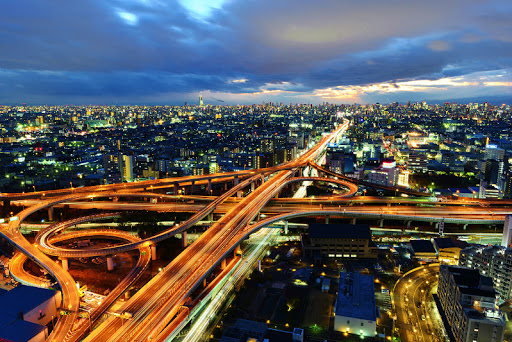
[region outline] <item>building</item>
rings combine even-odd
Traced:
[[[392,161],[384,161],[381,166],[375,169],[370,171],[368,175],[368,180],[369,182],[386,186],[396,186],[399,182],[400,169],[396,166],[396,162]],[[408,178],[407,181],[408,184]]]
[[[4,338],[18,342],[34,342],[45,341],[48,336],[48,331],[46,326],[54,318],[58,317],[58,308],[61,303],[61,296],[59,291],[36,287],[21,285],[9,291],[4,292],[0,296],[0,305],[2,309],[0,313],[0,338]]]
[[[437,254],[433,244],[430,240],[423,240],[417,239],[419,240],[410,240],[408,246],[412,252],[415,258],[426,262],[429,261],[437,261]]]
[[[129,155],[123,155],[121,156],[119,169],[121,170],[122,182],[129,182],[133,181],[133,174],[134,160],[133,156]]]
[[[439,238],[434,238],[432,242],[437,254],[437,257],[440,263],[456,265],[460,264],[459,263],[459,259],[460,253],[462,249],[467,247],[468,243],[458,240],[454,238],[445,238],[437,237]]]
[[[342,272],[340,275],[338,292],[334,312],[335,316],[334,321],[334,329],[341,332],[360,335],[361,337],[365,337],[369,336],[374,337],[376,333],[377,309],[375,300],[374,283],[374,278],[370,275],[363,275],[358,272],[354,273],[348,272]]]
[[[485,276],[481,276],[477,270],[455,266],[441,265],[439,275],[438,296],[440,305],[443,310],[452,333],[456,342],[498,342],[503,341],[505,329],[505,323],[503,315],[498,309],[496,303],[496,294],[493,288],[492,279]]]
[[[504,159],[505,154],[505,150],[497,147],[498,146],[493,144],[489,144],[485,146],[484,160],[492,160],[503,161]]]
[[[103,157],[104,179],[107,184],[120,183],[122,179],[121,170],[119,166],[120,162],[119,154],[104,154]]]
[[[423,154],[411,154],[413,153],[409,154],[408,163],[408,169],[414,172],[420,173],[424,173],[427,172],[428,168],[428,163],[427,156]]]
[[[512,298],[512,250],[504,247],[496,246],[471,246],[461,250],[459,262],[459,266],[471,268],[479,271],[482,275],[491,277],[493,279],[494,287],[496,291],[502,300],[507,300]]]
[[[287,331],[269,328],[266,323],[242,319],[238,319],[232,327],[228,327],[221,338],[219,342],[304,342],[304,330],[299,328],[294,328],[293,331]]]
[[[512,243],[512,215],[506,215],[504,223],[502,239],[501,247],[502,246],[506,248],[510,247]]]
[[[371,238],[371,233],[369,225],[365,224],[309,224],[308,233],[301,236],[301,240],[304,256],[312,258],[319,262],[322,258],[338,258],[342,259],[353,258],[377,258],[378,254],[378,248]]]

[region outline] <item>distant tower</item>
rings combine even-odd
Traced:
[[[504,223],[502,239],[502,243],[501,244],[502,246],[507,248],[511,245],[512,241],[512,215],[506,215]]]
[[[199,98],[199,106],[203,106],[204,105],[202,97],[202,95],[200,95]]]

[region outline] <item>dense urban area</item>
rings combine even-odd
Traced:
[[[401,103],[362,105],[290,105],[271,103],[248,106],[216,106],[203,103],[201,96],[198,105],[162,106],[0,106],[0,183],[2,210],[0,225],[0,268],[4,269],[0,286],[0,341],[171,341],[270,342],[297,341],[512,341],[512,214],[512,106],[486,103],[455,104]]]

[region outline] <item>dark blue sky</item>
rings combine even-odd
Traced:
[[[181,104],[185,101],[196,102],[199,94],[210,104],[247,104],[273,101],[289,103],[361,103],[458,99],[512,98],[512,4],[511,0],[491,1],[451,0],[358,0],[102,0],[20,0],[4,2],[0,14],[0,104],[28,103],[33,104]]]

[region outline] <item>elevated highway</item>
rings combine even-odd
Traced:
[[[150,281],[89,337],[86,341],[122,341],[145,340],[159,336],[166,326],[183,316],[182,308],[192,293],[213,270],[229,255],[234,252],[239,244],[252,233],[270,223],[302,216],[322,215],[364,217],[373,219],[408,220],[438,222],[444,219],[446,223],[490,222],[501,223],[506,211],[493,211],[494,215],[483,207],[480,214],[467,212],[463,206],[460,211],[452,208],[431,208],[355,206],[342,210],[341,204],[333,205],[333,200],[324,198],[315,203],[308,200],[288,203],[275,199],[283,187],[291,182],[319,180],[339,184],[348,188],[346,196],[352,196],[357,190],[351,179],[344,179],[338,175],[329,174],[336,178],[294,177],[296,172],[306,165],[314,166],[330,141],[349,127],[347,122],[330,135],[323,137],[315,147],[295,160],[277,167],[233,173],[135,183],[119,184],[97,188],[82,188],[71,193],[62,192],[22,211],[1,233],[23,252],[47,269],[57,279],[63,290],[63,303],[71,314],[60,319],[51,337],[55,341],[75,341],[78,335],[71,332],[77,329],[73,325],[78,309],[77,291],[72,278],[61,267],[46,256],[42,251],[61,257],[84,257],[114,254],[138,248],[147,250],[156,243],[186,230],[214,211],[225,213],[221,218]],[[24,239],[19,230],[20,224],[31,213],[65,203],[86,207],[90,202],[78,202],[87,199],[143,197],[168,199],[167,195],[143,192],[171,188],[176,195],[176,187],[190,182],[190,186],[204,182],[209,188],[213,179],[224,182],[233,182],[233,187],[207,204],[183,203],[184,208],[197,211],[191,218],[148,239],[126,243],[111,247],[82,250],[58,248],[50,242],[57,230],[69,227],[69,222],[61,226],[57,225],[45,230],[38,236],[37,248]],[[150,207],[165,211],[178,204],[165,202],[130,204],[112,201],[110,210],[124,210],[120,207],[136,206],[138,210],[145,210]],[[268,213],[276,215],[256,223],[252,222],[271,201],[275,201]],[[249,185],[251,189],[246,197],[235,199],[231,197],[238,194]],[[95,232],[101,236],[111,236],[108,230]],[[103,211],[107,208],[107,202],[101,202]],[[130,319],[123,318],[126,312],[130,312]],[[79,230],[71,234],[81,234]]]

